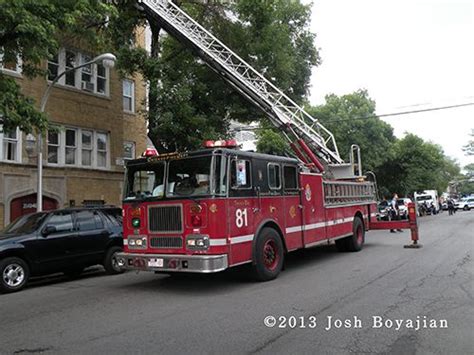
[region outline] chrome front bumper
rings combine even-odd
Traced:
[[[117,261],[120,267],[125,270],[149,271],[168,272],[184,272],[207,273],[212,273],[222,271],[228,268],[228,262],[227,255],[198,255],[164,254],[153,254],[125,253],[117,253]]]

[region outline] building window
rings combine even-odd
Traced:
[[[83,166],[91,166],[92,164],[93,139],[93,133],[92,131],[82,130],[81,136],[82,150],[82,157],[81,162]]]
[[[109,70],[100,64],[91,64],[80,69],[72,71],[66,74],[58,80],[58,84],[73,87],[80,90],[102,95],[108,95],[109,75]],[[57,55],[48,60],[48,80],[54,80],[58,73],[69,70],[81,64],[91,61],[93,56],[91,55],[68,49],[61,48]]]
[[[75,165],[76,163],[77,146],[76,145],[76,130],[74,129],[66,129],[65,135],[66,139],[65,148],[65,164],[68,165]]]
[[[93,71],[92,64],[86,66],[81,69],[81,89],[92,92],[94,92],[95,88],[93,77]],[[87,63],[88,62],[92,60],[92,57],[87,55],[81,54],[80,56],[81,60],[81,64]]]
[[[21,134],[18,128],[13,131],[8,133],[0,131],[0,156],[1,160],[9,162],[20,162],[21,160],[20,140]]]
[[[65,71],[69,70],[76,66],[78,62],[76,61],[77,57],[77,53],[67,50],[65,52]],[[76,71],[72,71],[66,74],[65,75],[65,85],[72,86],[76,86]]]
[[[59,162],[59,154],[60,140],[59,133],[57,132],[48,132],[48,163],[53,164],[58,164]]]
[[[14,73],[21,74],[22,70],[22,62],[20,57],[18,56],[11,56],[7,54],[4,53],[3,48],[0,48],[0,69],[1,71],[10,72]]]
[[[109,165],[109,155],[108,134],[89,130],[85,130],[77,128],[67,128],[59,132],[48,132],[48,163],[53,164],[79,167],[100,168],[107,168]]]
[[[129,112],[134,112],[134,81],[125,79],[127,80],[123,80],[123,107],[124,111]]]
[[[55,56],[49,59],[48,62],[48,80],[52,81],[53,80],[55,79],[59,72],[59,62],[58,55],[55,55]]]
[[[97,64],[97,92],[101,94],[106,94],[107,80],[107,70],[103,65],[99,64]]]
[[[101,133],[97,133],[97,166],[100,167],[106,167],[107,157],[107,137],[105,134]]]
[[[126,159],[135,159],[135,143],[133,142],[124,142],[123,148],[124,146],[123,158]]]

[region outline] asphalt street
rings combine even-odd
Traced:
[[[242,267],[212,275],[157,275],[150,273],[129,273],[107,277],[99,268],[93,268],[77,280],[70,281],[61,276],[48,277],[34,281],[22,292],[0,296],[0,354],[50,353],[73,354],[143,353],[164,354],[186,353],[343,354],[375,353],[381,354],[472,354],[474,347],[473,250],[474,228],[474,210],[450,216],[446,213],[420,218],[421,249],[404,249],[403,245],[409,243],[409,232],[393,234],[385,230],[367,233],[365,249],[358,253],[338,253],[334,246],[319,247],[289,254],[284,272],[274,282],[254,283],[248,276],[248,268]],[[438,328],[423,328],[423,323],[434,326]]]

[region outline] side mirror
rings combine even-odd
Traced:
[[[42,231],[42,235],[43,237],[47,237],[47,236],[56,232],[57,231],[56,227],[51,225],[47,225]]]

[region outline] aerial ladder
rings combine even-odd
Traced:
[[[153,19],[170,35],[189,48],[222,78],[247,99],[266,113],[271,122],[282,131],[299,159],[314,171],[325,173],[334,178],[341,179],[352,179],[362,176],[361,169],[360,150],[358,146],[352,145],[350,153],[350,162],[346,164],[340,156],[335,139],[332,133],[256,70],[193,19],[179,7],[171,1],[165,0],[139,0],[139,6],[147,15],[148,19]]]

